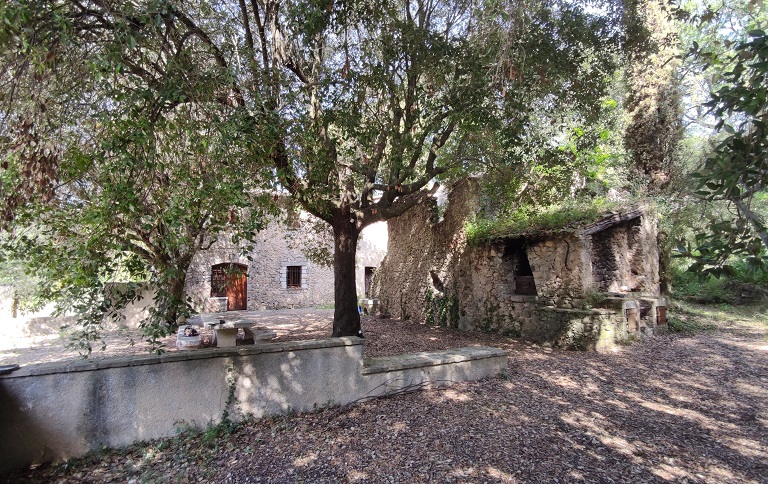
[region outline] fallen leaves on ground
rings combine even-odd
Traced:
[[[741,326],[739,321],[723,321],[723,329],[691,335],[660,335],[607,354],[559,351],[493,335],[469,333],[393,320],[363,318],[367,357],[481,344],[510,349],[506,378],[464,383],[307,414],[266,419],[136,445],[127,449],[106,451],[60,465],[46,465],[8,478],[10,482],[374,482],[737,482],[768,482],[768,344],[765,326]],[[307,332],[327,333],[331,321],[321,318],[307,326]],[[279,338],[299,338],[299,330]]]

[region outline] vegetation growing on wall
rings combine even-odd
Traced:
[[[424,305],[425,309],[424,314],[425,321],[429,324],[433,324],[453,328],[458,328],[460,316],[460,310],[457,296],[451,295],[443,295],[435,294],[429,287],[426,291]]]
[[[547,235],[570,232],[584,225],[595,222],[611,211],[626,209],[629,205],[610,201],[603,198],[597,198],[586,202],[556,204],[545,206],[523,206],[507,215],[494,218],[481,218],[467,224],[467,236],[470,243],[478,245],[504,238],[516,238]]]

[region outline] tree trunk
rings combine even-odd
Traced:
[[[162,269],[162,275],[157,282],[156,292],[154,300],[159,319],[156,323],[161,324],[166,323],[172,328],[177,327],[178,319],[184,312],[186,305],[184,294],[188,264],[181,268],[166,267]]]
[[[659,283],[660,293],[666,295],[672,295],[671,262],[671,254],[672,248],[670,245],[670,239],[667,233],[663,230],[658,232],[657,241],[657,245],[659,253]]]
[[[334,290],[335,306],[332,336],[337,337],[358,335],[360,328],[360,318],[358,310],[355,277],[355,266],[356,248],[360,230],[346,218],[333,225],[334,239]]]

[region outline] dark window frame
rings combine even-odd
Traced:
[[[227,280],[228,264],[218,264],[211,267],[211,297],[227,297]]]
[[[298,289],[302,288],[302,278],[303,266],[286,266],[286,288],[291,289]]]

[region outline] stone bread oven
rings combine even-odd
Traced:
[[[442,220],[435,222],[434,207],[424,204],[389,222],[389,252],[382,264],[377,290],[383,312],[393,317],[418,320],[465,329],[492,332],[575,349],[605,349],[622,340],[652,334],[660,321],[666,321],[665,303],[659,294],[657,232],[655,219],[642,207],[606,215],[598,221],[569,232],[553,234],[528,234],[524,237],[498,239],[484,245],[469,245],[466,240],[465,222],[478,210],[477,181],[463,179],[452,188]]]

